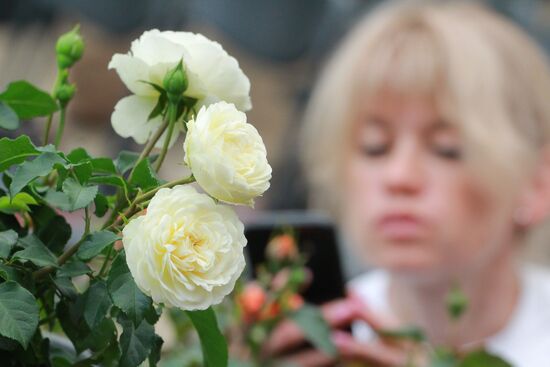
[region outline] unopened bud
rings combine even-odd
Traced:
[[[56,98],[63,107],[67,105],[68,103],[73,97],[76,91],[76,86],[73,84],[62,84],[56,89],[55,96]]]
[[[304,304],[304,299],[298,294],[294,293],[290,295],[289,295],[287,299],[286,300],[286,305],[289,311],[295,311],[301,308]]]
[[[164,78],[163,83],[163,87],[167,93],[169,101],[177,103],[181,98],[188,86],[188,81],[186,73],[183,66],[181,59],[176,67],[167,72]]]
[[[60,36],[56,44],[56,48],[57,64],[60,69],[65,69],[69,68],[81,58],[84,50],[84,43],[82,38],[79,32],[79,24],[70,31]]]
[[[296,258],[298,254],[298,250],[294,238],[290,235],[285,234],[274,237],[268,244],[266,249],[268,257],[278,260],[292,259]]]
[[[265,292],[261,286],[255,282],[251,282],[245,286],[243,292],[239,295],[238,300],[243,312],[245,319],[251,321],[256,318],[259,314],[266,301],[266,296]]]
[[[467,308],[468,304],[468,300],[466,296],[458,286],[454,286],[448,294],[446,298],[446,303],[448,312],[452,320],[458,320],[463,314]]]

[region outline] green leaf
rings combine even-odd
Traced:
[[[456,367],[458,362],[457,358],[454,353],[446,348],[436,347],[429,363],[429,367]]]
[[[63,185],[63,192],[68,195],[70,207],[70,211],[72,211],[86,207],[92,202],[97,194],[98,190],[98,186],[82,186],[79,182],[74,179],[69,177],[65,181]]]
[[[37,237],[33,234],[29,234],[22,238],[20,237],[17,243],[17,246],[24,248],[26,248],[34,246],[42,246],[44,245],[42,241]]]
[[[0,101],[4,102],[10,106],[21,120],[24,120],[39,116],[46,116],[56,111],[57,109],[57,104],[49,94],[37,88],[31,84],[25,81],[17,81],[9,84],[6,90],[0,96]]]
[[[15,269],[14,268],[0,263],[0,278],[1,278],[6,281],[11,280],[19,282],[22,280],[21,274]]]
[[[160,184],[158,179],[148,160],[144,159],[138,163],[136,167],[131,181],[130,182],[131,185],[134,185],[140,188],[144,191],[148,191],[149,189],[157,187]]]
[[[0,285],[0,335],[16,340],[26,349],[29,342],[32,338],[38,326],[39,314],[39,310],[34,297],[29,291],[22,287],[17,283],[12,281],[8,281]]]
[[[90,273],[91,270],[84,262],[75,260],[65,263],[57,272],[57,277],[67,277],[69,278]]]
[[[88,162],[83,162],[76,164],[72,166],[73,171],[76,177],[81,184],[86,184],[92,175],[92,169],[93,171],[92,165],[90,161],[86,161]]]
[[[25,162],[16,169],[13,178],[9,191],[10,191],[10,196],[13,197],[30,182],[38,177],[46,175],[52,171],[54,164],[59,163],[63,163],[64,161],[60,156],[55,153],[47,152],[42,154],[32,161]]]
[[[109,318],[104,318],[99,326],[90,330],[83,316],[84,310],[82,306],[82,301],[78,300],[74,302],[63,298],[58,304],[56,310],[56,314],[65,333],[73,343],[78,353],[86,349],[90,349],[94,351],[104,350],[112,344],[116,344],[117,331],[113,321]]]
[[[152,348],[148,358],[149,363],[149,367],[156,367],[161,357],[161,349],[164,341],[161,337],[155,334]]]
[[[447,295],[445,301],[448,313],[452,320],[458,320],[463,314],[466,310],[468,306],[468,298],[457,283],[451,289]]]
[[[99,325],[106,316],[109,309],[112,304],[105,282],[101,281],[95,281],[89,287],[82,298],[82,307],[84,307],[84,318],[88,326],[92,329]]]
[[[49,204],[54,207],[62,210],[63,211],[71,211],[71,206],[70,202],[69,197],[66,193],[59,191],[54,190],[56,189],[49,189],[43,199]]]
[[[119,367],[132,367],[139,366],[147,357],[154,341],[155,335],[153,326],[149,324],[144,319],[137,328],[136,328],[132,322],[128,321],[122,323],[123,328],[123,332],[120,338],[120,343],[122,354],[119,363]]]
[[[204,366],[209,367],[224,367],[228,365],[228,354],[227,343],[218,326],[215,314],[211,307],[205,310],[187,311],[185,312],[191,320],[199,336],[203,353]]]
[[[95,172],[108,173],[112,174],[116,174],[118,172],[117,171],[114,164],[112,159],[110,158],[101,157],[97,158],[94,158],[90,161],[92,165],[94,173]]]
[[[80,163],[84,161],[88,161],[92,158],[90,156],[84,148],[79,147],[71,151],[67,156],[67,158],[71,163],[76,164]]]
[[[71,279],[66,277],[58,277],[54,279],[54,283],[57,289],[60,291],[63,296],[69,299],[74,300],[78,297],[78,292],[75,287]]]
[[[94,213],[99,218],[103,217],[109,208],[108,201],[106,197],[102,194],[98,193],[94,201],[95,208]]]
[[[491,354],[484,350],[480,350],[469,353],[464,358],[456,367],[512,367],[512,365],[507,362],[499,357]]]
[[[34,233],[53,253],[60,254],[71,237],[71,228],[63,216],[59,215],[51,208],[47,206],[41,206],[34,209],[30,214],[34,224]]]
[[[115,164],[117,169],[120,174],[123,174],[133,167],[137,161],[140,155],[134,152],[126,151],[121,151],[118,156],[115,160]]]
[[[102,252],[106,247],[112,244],[117,240],[121,238],[112,232],[106,230],[102,230],[88,235],[78,250],[77,255],[81,260],[88,260],[96,256]]]
[[[103,176],[95,176],[90,178],[89,182],[95,184],[102,184],[119,187],[126,188],[126,182],[120,176],[112,175],[105,175]]]
[[[135,325],[139,325],[148,310],[152,305],[152,301],[150,297],[146,296],[137,286],[127,266],[125,258],[123,254],[119,254],[113,263],[108,278],[108,288],[114,303],[120,309],[133,321]]]
[[[23,249],[15,253],[12,258],[20,260],[29,261],[36,265],[40,267],[47,266],[57,266],[57,259],[55,256],[44,244],[40,243],[41,244],[34,244]]]
[[[0,128],[7,130],[15,130],[19,128],[19,120],[17,114],[6,104],[0,101]]]
[[[306,304],[294,312],[289,315],[291,320],[293,320],[300,328],[303,331],[304,335],[312,344],[325,353],[330,356],[336,356],[337,352],[336,348],[332,342],[330,330],[319,309],[314,306]]]
[[[139,158],[139,154],[134,152],[128,151],[121,151],[118,156],[115,160],[115,164],[117,169],[120,174],[124,174],[134,166],[137,162]],[[153,155],[148,157],[149,163],[153,163],[159,155]]]
[[[0,197],[0,212],[7,214],[12,214],[20,212],[29,212],[30,210],[29,205],[38,205],[35,199],[30,195],[24,192],[21,192],[14,196],[16,197],[11,198],[7,196]]]
[[[16,243],[18,239],[18,234],[14,231],[10,229],[10,230],[0,232],[0,257],[6,259],[7,259],[13,247]]]
[[[0,139],[0,172],[4,171],[12,165],[24,162],[27,158],[38,155],[40,153],[25,134],[15,139],[4,138]]]
[[[399,340],[410,340],[416,342],[421,342],[427,339],[426,338],[422,330],[415,326],[406,326],[398,329],[390,329],[392,330],[386,329],[378,330],[377,333],[380,337]]]
[[[166,107],[168,101],[167,96],[165,91],[162,91],[160,95],[156,105],[155,106],[151,112],[148,117],[148,121],[162,114]]]

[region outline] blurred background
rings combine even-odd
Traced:
[[[58,35],[72,28],[75,23],[80,23],[86,46],[85,54],[71,76],[80,88],[69,108],[69,122],[62,148],[66,150],[82,145],[93,155],[115,156],[121,149],[140,150],[131,139],[122,139],[111,129],[110,116],[117,101],[129,93],[114,71],[106,70],[113,53],[127,53],[131,42],[145,30],[153,28],[200,32],[222,44],[227,51],[237,59],[246,75],[250,78],[253,109],[248,114],[249,121],[257,127],[267,147],[269,160],[274,169],[272,187],[261,200],[257,201],[256,209],[267,210],[305,209],[307,205],[307,194],[297,160],[297,138],[302,112],[321,66],[337,42],[362,14],[380,4],[380,0],[103,0],[0,0],[0,88],[4,89],[10,81],[24,78],[49,91],[53,85],[56,72],[54,46]],[[550,53],[550,0],[486,0],[485,3],[521,25]],[[182,176],[182,172],[173,168],[183,162],[182,150],[173,149],[161,175],[168,179]],[[37,139],[42,133],[43,123],[25,124],[28,133]],[[548,250],[534,249],[535,257],[541,261],[548,261]],[[356,273],[353,263],[346,266],[349,274]],[[243,220],[255,214],[242,211]]]

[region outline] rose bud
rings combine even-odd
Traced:
[[[259,284],[255,282],[251,282],[246,285],[242,293],[238,297],[238,302],[242,308],[244,316],[246,320],[250,321],[256,318],[260,312],[265,303],[266,299],[266,295],[264,290]]]
[[[275,237],[271,239],[267,246],[267,253],[268,257],[278,260],[291,259],[295,259],[298,255],[298,250],[294,238],[290,235],[284,234]]]
[[[269,303],[262,311],[260,314],[259,319],[263,321],[273,319],[280,315],[281,311],[281,309],[280,304],[276,301],[272,301],[274,302]]]
[[[289,311],[295,311],[302,307],[304,303],[303,299],[299,294],[293,293],[286,300],[286,305]]]

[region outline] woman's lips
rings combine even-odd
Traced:
[[[377,222],[376,225],[378,231],[383,238],[392,241],[410,241],[419,239],[425,235],[426,231],[426,223],[418,216],[406,213],[393,213],[382,216]]]

